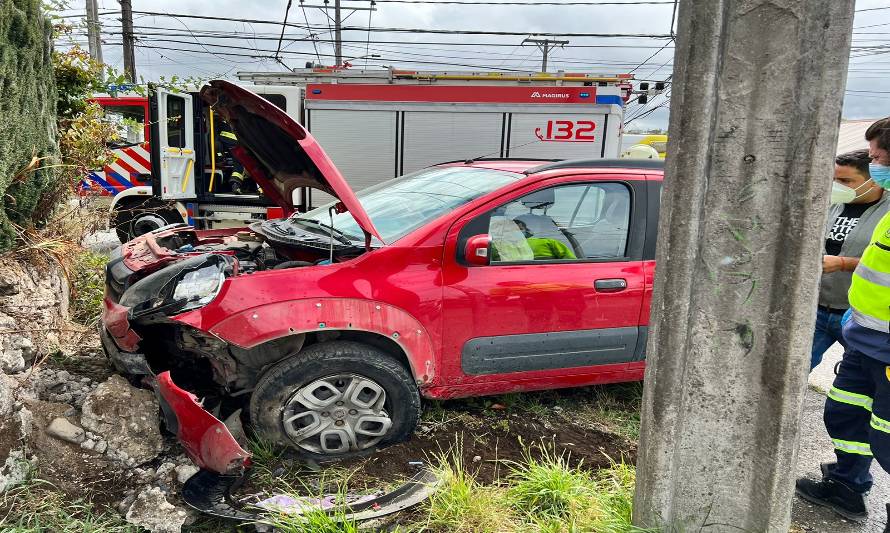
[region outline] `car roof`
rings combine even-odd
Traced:
[[[664,170],[664,161],[660,159],[610,159],[606,158],[594,159],[563,160],[555,159],[499,158],[481,158],[472,160],[446,162],[438,166],[465,166],[498,170],[525,174],[530,175],[546,172],[566,169],[579,170],[589,170],[602,169],[635,171],[633,170],[653,171],[659,174]]]

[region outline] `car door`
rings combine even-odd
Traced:
[[[626,176],[576,176],[521,190],[505,199],[483,207],[458,220],[449,231],[444,260],[444,315],[443,362],[463,386],[477,381],[489,383],[488,392],[500,392],[491,382],[540,380],[525,389],[584,384],[577,376],[604,372],[623,373],[623,364],[637,359],[645,346],[645,334],[641,332],[640,317],[644,291],[644,271],[641,256],[645,222],[646,188],[642,177],[628,180]],[[464,260],[462,248],[470,237],[487,234],[491,237],[489,265],[471,266]],[[577,377],[565,383],[544,379],[570,375]],[[503,390],[518,390],[505,385]]]
[[[178,93],[158,88],[156,92],[157,134],[152,141],[158,143],[160,190],[161,198],[167,200],[192,199],[196,197],[194,172],[195,158],[193,108],[192,96],[186,93]]]

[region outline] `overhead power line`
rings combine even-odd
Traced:
[[[864,12],[882,10],[886,10],[890,9],[890,6],[884,6],[886,7],[880,7],[870,8],[858,9],[854,11],[856,12]]]
[[[316,40],[316,36],[310,32],[309,36],[312,41],[315,54],[319,62],[322,62],[319,54],[317,45]],[[306,12],[303,4],[301,1],[301,9],[303,13],[307,28],[310,26]],[[283,32],[286,24],[286,20],[282,27]]]
[[[286,66],[280,59],[280,54],[282,42],[286,28],[287,18],[292,5],[292,0],[288,0],[283,20],[281,27],[281,31],[278,42],[276,53],[276,59],[283,64],[282,65]]]
[[[500,5],[507,6],[527,6],[531,7],[544,6],[628,6],[655,5],[669,5],[673,4],[673,0],[658,0],[636,1],[621,2],[615,1],[579,1],[569,0],[533,1],[529,2],[513,1],[456,0],[375,0],[379,3],[408,4],[447,5],[473,5],[496,6]],[[362,0],[343,0],[356,2]]]
[[[375,27],[367,28],[359,26],[357,27],[343,27],[343,31],[369,31],[387,33],[438,34],[461,35],[492,35],[515,36],[529,36],[529,31],[494,31],[473,29],[471,30],[419,28]],[[281,23],[274,21],[251,19],[240,19],[236,18],[146,11],[133,11],[133,13],[150,16],[199,19],[204,20],[216,20],[258,24],[277,25],[282,24],[308,30],[323,28],[319,26],[315,27],[292,23]],[[607,38],[643,38],[666,39],[672,37],[668,34],[622,33],[585,33],[535,32],[532,36],[551,37],[584,37]]]
[[[451,61],[424,61],[425,64],[465,64],[462,62],[477,60],[503,63],[508,61],[524,63],[528,58],[519,58],[493,52],[470,52],[474,56],[460,55],[446,55],[430,53],[417,53],[377,46],[375,42],[375,47],[369,47],[344,45],[345,48],[362,51],[367,55],[369,51],[380,52],[396,57],[416,57],[424,59],[442,59]],[[598,60],[594,58],[570,57],[560,57],[559,62],[564,65],[576,65],[589,68],[596,66],[623,70],[632,67],[634,63],[623,61]],[[203,41],[196,43],[189,40],[171,39],[151,35],[151,42],[143,41],[147,44],[159,43],[192,44],[219,49],[246,50],[260,52],[267,51],[253,47],[233,45]],[[275,58],[281,54],[296,54],[304,56],[311,56],[312,54],[304,52],[277,50],[269,50]],[[177,34],[166,34],[173,37],[191,37],[191,35]],[[668,63],[666,62],[654,70],[662,68]],[[406,63],[411,59],[401,59]],[[120,32],[109,32],[114,35]],[[637,64],[634,70],[640,69]],[[419,49],[423,50],[437,50],[435,49]],[[321,58],[316,55],[320,63]],[[139,37],[144,36],[140,32]],[[486,64],[486,68],[492,67]]]
[[[190,34],[174,28],[141,25],[135,28],[142,30],[148,29],[167,30],[181,32],[175,34],[156,32],[142,31],[141,35],[149,37],[158,36],[189,36],[193,34],[199,34],[203,37],[217,39],[234,39],[241,40],[248,38],[258,40],[277,40],[278,36],[274,34],[268,34],[264,35],[233,31],[215,30],[192,30]],[[514,48],[517,44],[500,42],[441,41],[375,40],[374,44],[394,44],[399,45],[422,46],[430,45],[435,46],[480,47],[499,47]],[[607,49],[660,49],[664,46],[652,45],[642,45],[570,44],[564,46],[565,48],[594,49],[602,48]],[[311,41],[312,39],[305,35],[297,36],[285,35],[285,39],[296,41]],[[355,40],[343,39],[342,43],[352,43],[365,44],[367,40]],[[120,29],[120,26],[102,25],[107,30]],[[316,42],[332,43],[333,39],[316,39]],[[107,35],[115,35],[120,33],[113,31],[103,31]],[[362,29],[367,32],[367,27]],[[673,48],[671,45],[666,48]]]

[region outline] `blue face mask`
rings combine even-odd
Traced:
[[[874,163],[869,163],[869,172],[872,179],[879,187],[886,189],[890,189],[890,167]]]

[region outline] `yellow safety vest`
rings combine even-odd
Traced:
[[[890,334],[890,213],[884,215],[873,232],[870,245],[866,248],[852,277],[852,282],[848,295],[849,302],[852,309],[852,318],[861,326]]]

